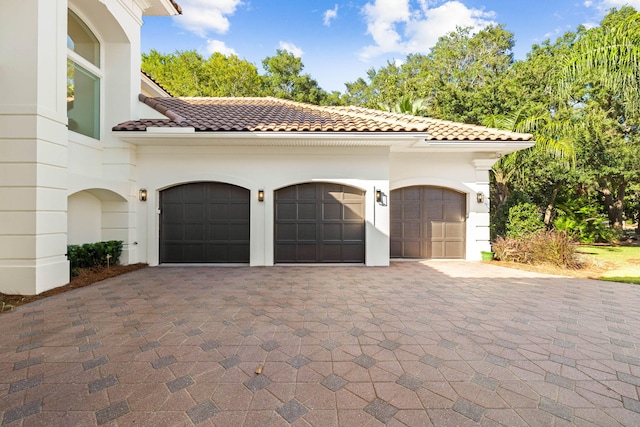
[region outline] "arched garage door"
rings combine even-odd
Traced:
[[[306,183],[283,188],[275,192],[275,263],[363,263],[365,250],[364,192],[358,189],[342,185],[326,183]]]
[[[250,222],[250,190],[229,184],[214,182],[200,182],[176,186],[160,192],[160,263],[249,263]]]
[[[466,195],[447,188],[426,186],[413,186],[393,190],[390,197],[391,235],[390,245],[392,258],[449,259],[465,259]]]

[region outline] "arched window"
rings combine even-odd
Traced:
[[[72,11],[68,9],[67,56],[67,108],[68,126],[70,130],[95,139],[100,139],[100,80],[102,73],[100,66],[100,45],[98,39],[82,20]]]

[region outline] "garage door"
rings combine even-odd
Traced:
[[[363,263],[365,250],[364,191],[346,186],[327,183],[305,183],[284,188],[275,192],[275,263]]]
[[[234,185],[214,182],[202,182],[180,185],[160,192],[160,263],[249,263],[250,217],[250,191]]]
[[[449,259],[465,259],[466,195],[453,190],[440,187],[420,186],[412,186],[391,191],[390,203],[391,227],[391,238],[390,245],[392,258]]]

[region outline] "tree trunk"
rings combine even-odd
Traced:
[[[553,190],[551,196],[550,200],[547,207],[545,211],[544,220],[544,224],[549,227],[551,219],[555,205],[556,199],[563,182],[556,182]]]
[[[626,189],[626,182],[622,181],[618,185],[616,194],[615,195],[607,185],[601,185],[601,190],[603,194],[608,216],[610,226],[621,231],[623,227],[624,206],[623,202]]]

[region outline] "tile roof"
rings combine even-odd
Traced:
[[[113,131],[144,131],[149,127],[194,127],[196,132],[336,132],[359,133],[425,133],[425,141],[502,141],[506,142],[527,141],[532,140],[532,135],[499,130],[480,126],[356,107],[344,107],[322,106],[269,97],[261,98],[151,98],[141,94],[138,99],[169,118],[165,119],[143,119],[121,123],[114,127]]]

